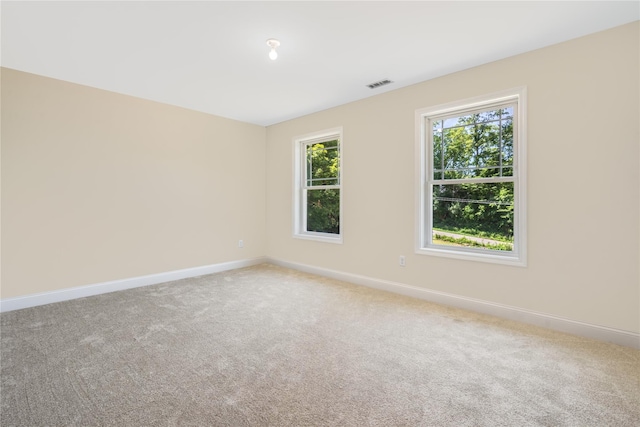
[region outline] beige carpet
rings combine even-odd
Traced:
[[[536,328],[267,265],[249,268],[1,314],[1,426],[149,426],[153,425],[216,426],[640,426],[640,351]]]

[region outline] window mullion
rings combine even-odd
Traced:
[[[502,155],[503,151],[503,133],[502,128],[503,130],[502,117],[502,111],[500,111],[499,116],[500,117],[499,124],[499,173],[502,178],[503,174],[503,159]]]
[[[476,178],[452,179],[433,179],[429,181],[432,185],[462,184],[471,184],[475,183],[479,184],[484,183],[492,183],[511,182],[515,182],[515,177],[509,176],[503,177]]]

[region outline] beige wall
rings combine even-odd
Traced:
[[[2,298],[55,290],[265,255],[265,128],[179,108],[7,69],[2,69],[2,168]],[[245,241],[244,249],[237,248],[239,238]]]
[[[447,76],[269,127],[267,131],[267,255],[279,259],[418,286],[429,289],[526,309],[583,322],[635,332],[640,332],[639,291],[639,168],[639,94],[639,22]],[[528,87],[528,266],[524,268],[450,259],[414,254],[414,110],[523,85]],[[293,136],[343,125],[344,245],[337,245],[291,238]],[[398,255],[406,255],[406,268],[398,266]]]

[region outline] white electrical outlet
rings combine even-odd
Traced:
[[[239,240],[238,242],[238,246],[239,248],[243,248],[244,247],[244,243],[243,240]]]
[[[399,258],[399,265],[403,267],[406,265],[405,256],[402,256],[402,254]]]

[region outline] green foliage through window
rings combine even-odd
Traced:
[[[340,160],[339,139],[305,144],[305,165],[304,188],[306,195],[306,231],[334,234],[340,234]]]
[[[514,238],[514,182],[513,178],[514,156],[514,105],[506,105],[500,108],[429,120],[432,136],[432,215],[433,243],[484,248],[492,250],[511,251]],[[437,234],[436,229],[446,230],[459,229],[475,230],[470,236]],[[482,239],[482,235],[498,236],[495,241]]]
[[[340,216],[339,218],[340,193],[340,189],[317,189],[319,190],[308,191],[307,200],[307,231],[337,234],[340,232]]]

